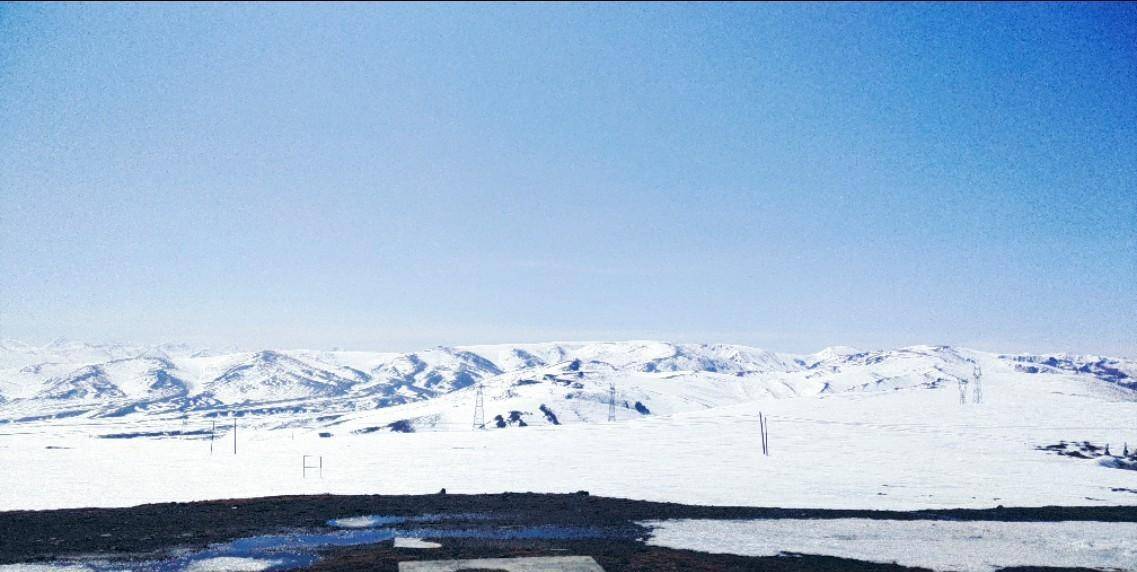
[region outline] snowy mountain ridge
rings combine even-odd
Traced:
[[[480,385],[485,397],[486,424],[492,427],[604,421],[617,401],[617,417],[664,415],[755,400],[918,389],[945,389],[978,396],[985,370],[1044,380],[1054,376],[1079,380],[1092,393],[1118,399],[1137,398],[1137,362],[1120,358],[1055,354],[1033,355],[994,354],[944,346],[923,346],[871,351],[836,346],[808,355],[777,353],[747,346],[724,344],[679,344],[653,341],[540,343],[442,347],[407,353],[293,350],[215,353],[181,345],[142,346],[100,345],[58,341],[39,347],[4,339],[0,344],[0,423],[48,422],[58,419],[172,418],[242,416],[275,426],[348,423],[362,417],[353,430],[421,430],[469,423],[473,386]],[[613,401],[610,386],[618,386],[618,397]]]

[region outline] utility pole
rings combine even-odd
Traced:
[[[237,421],[234,416],[233,423],[233,452],[235,456],[237,453]]]
[[[214,437],[216,430],[216,420],[213,420],[211,425],[210,436],[210,455],[213,456],[214,446]]]
[[[478,384],[476,387],[475,406],[474,412],[473,425],[474,430],[485,430],[484,407],[484,394],[482,385]]]
[[[609,392],[609,406],[608,421],[612,422],[616,421],[616,388],[614,383],[610,383]]]
[[[767,419],[760,411],[759,417],[760,425],[761,441],[762,451],[764,456],[769,456],[768,439],[768,432]]]

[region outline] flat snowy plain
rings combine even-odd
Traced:
[[[954,388],[766,400],[687,413],[614,422],[516,428],[506,430],[349,434],[320,438],[315,430],[237,431],[237,455],[229,434],[214,440],[212,456],[208,439],[94,439],[82,423],[20,428],[0,436],[5,468],[0,474],[0,510],[100,506],[128,506],[143,503],[310,493],[371,494],[432,493],[444,488],[453,493],[519,491],[564,492],[586,490],[599,495],[696,504],[873,509],[1016,506],[1137,504],[1137,472],[1102,467],[1097,461],[1047,454],[1034,447],[1067,439],[1109,443],[1137,442],[1137,404],[1068,397],[1025,400],[1013,383],[987,383],[984,403],[960,405]],[[770,417],[770,457],[760,454],[758,410]],[[302,470],[302,454],[323,456],[323,473]]]

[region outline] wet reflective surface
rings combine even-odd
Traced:
[[[326,523],[337,530],[264,535],[244,538],[214,545],[199,551],[185,551],[157,559],[118,559],[114,560],[74,559],[51,563],[63,569],[101,572],[127,569],[148,572],[166,572],[222,570],[283,570],[306,567],[317,561],[321,551],[334,548],[369,545],[404,537],[442,541],[457,538],[498,540],[520,540],[531,539],[574,540],[630,537],[626,530],[558,525],[512,526],[492,524],[497,517],[474,513],[428,514],[409,516],[371,515],[333,519]]]

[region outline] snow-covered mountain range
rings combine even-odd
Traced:
[[[61,419],[103,421],[138,419],[185,420],[237,416],[264,427],[336,427],[356,433],[471,427],[478,385],[484,398],[484,419],[488,428],[607,420],[614,401],[617,419],[662,415],[766,399],[925,389],[958,391],[961,400],[981,400],[984,380],[1006,375],[1032,378],[1072,380],[1085,394],[1111,400],[1137,400],[1137,361],[1084,355],[1002,355],[943,346],[918,346],[873,352],[838,346],[807,355],[777,353],[740,345],[678,344],[652,341],[514,344],[478,346],[438,347],[411,353],[287,350],[244,352],[211,352],[180,345],[151,346],[100,345],[60,341],[40,347],[7,340],[0,344],[0,424],[46,423]]]

